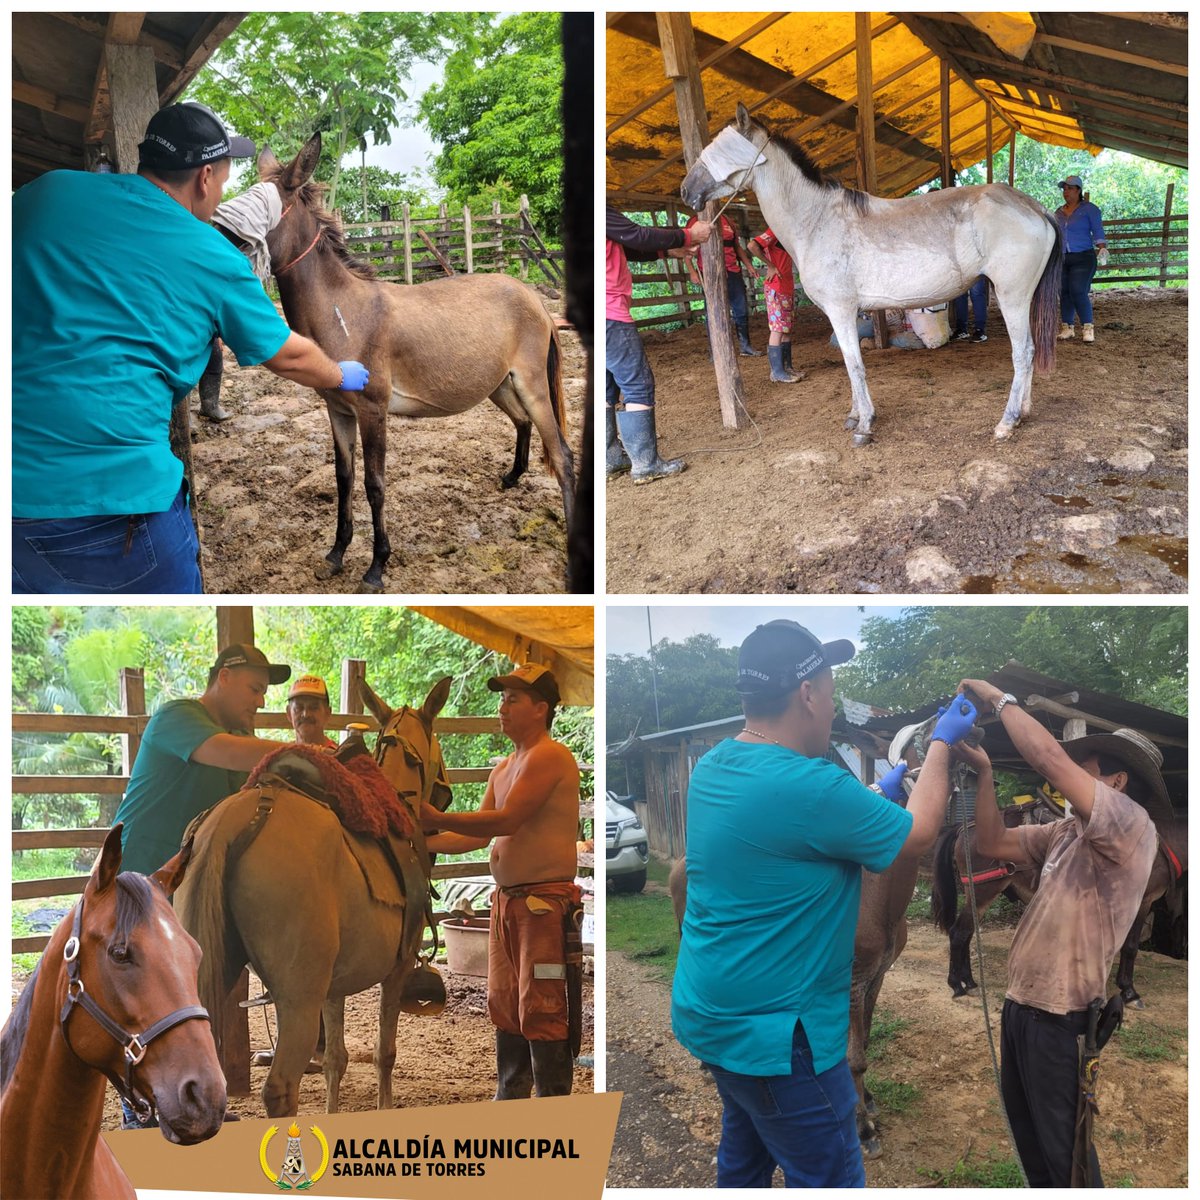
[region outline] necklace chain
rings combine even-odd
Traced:
[[[746,727],[742,731],[747,733],[783,748],[790,748],[777,740],[759,731]]]

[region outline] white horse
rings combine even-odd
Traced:
[[[962,294],[980,274],[992,282],[1011,340],[1014,377],[1003,417],[993,432],[997,439],[1008,438],[1022,418],[1030,416],[1033,369],[1053,370],[1060,304],[1061,238],[1056,220],[1035,200],[1003,184],[952,188],[898,200],[887,200],[845,188],[824,177],[800,147],[752,119],[740,102],[735,119],[708,145],[688,173],[680,190],[685,203],[698,212],[706,202],[752,187],[767,222],[793,258],[805,292],[831,320],[850,379],[853,399],[846,429],[855,429],[854,445],[869,444],[875,411],[867,387],[856,326],[858,309],[915,308],[939,303]]]

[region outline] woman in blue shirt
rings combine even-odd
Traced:
[[[1100,252],[1101,265],[1107,262],[1107,251],[1101,213],[1097,206],[1083,199],[1081,177],[1072,174],[1059,183],[1064,201],[1055,214],[1063,234],[1065,252],[1062,277],[1061,306],[1062,325],[1058,337],[1060,341],[1075,337],[1074,325],[1077,313],[1082,326],[1082,340],[1089,343],[1094,342],[1093,312],[1089,292],[1097,266],[1097,248]]]

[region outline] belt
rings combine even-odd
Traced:
[[[1089,1014],[1087,1009],[1070,1011],[1065,1014],[1058,1014],[1006,998],[1006,1003],[1029,1014],[1036,1021],[1076,1033],[1085,1032]]]

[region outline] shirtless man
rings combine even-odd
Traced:
[[[528,663],[510,674],[489,679],[488,689],[502,693],[499,715],[502,732],[513,742],[515,750],[492,771],[481,807],[473,813],[442,813],[426,803],[421,812],[424,827],[443,831],[426,838],[431,852],[461,853],[491,845],[491,872],[497,883],[489,942],[489,1015],[496,1028],[497,1100],[570,1094],[573,1069],[567,1003],[564,922],[581,899],[574,881],[579,810],[579,771],[571,751],[550,737],[550,728],[560,696],[555,676],[543,667]]]

